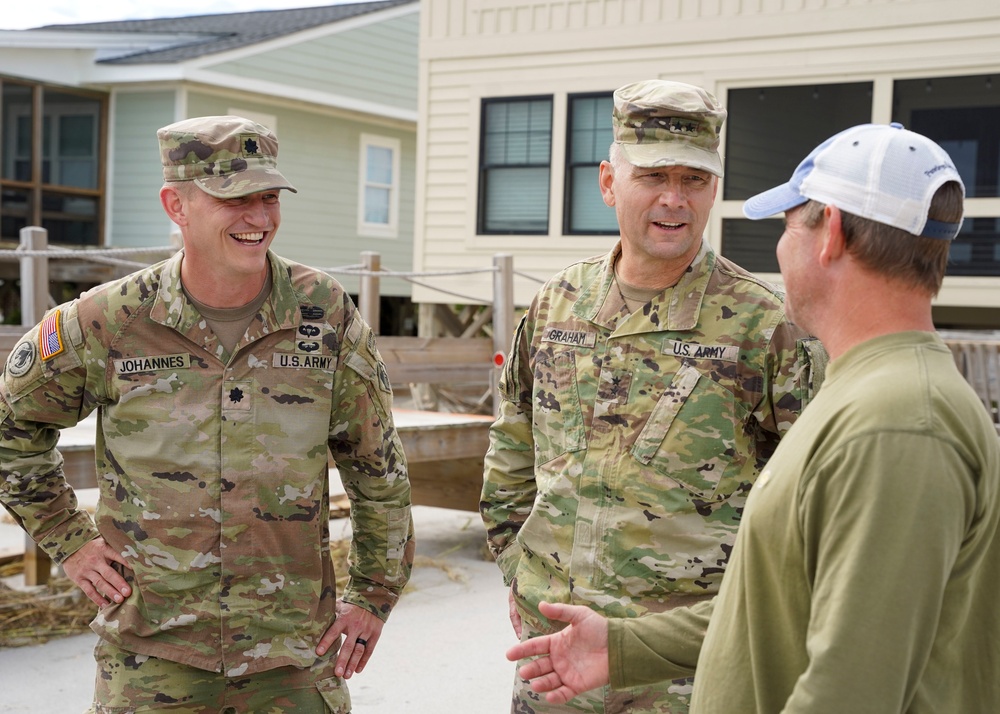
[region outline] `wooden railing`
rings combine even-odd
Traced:
[[[941,335],[952,352],[957,367],[974,389],[989,413],[1000,435],[1000,332],[979,333],[969,332],[945,331]]]

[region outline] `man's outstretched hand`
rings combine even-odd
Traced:
[[[559,632],[530,639],[511,647],[506,654],[507,659],[515,661],[531,657],[537,657],[519,668],[519,675],[530,682],[533,691],[546,694],[547,701],[554,704],[563,704],[583,692],[605,685],[609,682],[608,643],[608,623],[606,618],[587,607],[541,602],[538,610],[548,619],[569,623],[567,627]]]

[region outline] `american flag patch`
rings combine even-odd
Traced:
[[[61,311],[57,310],[43,320],[41,325],[39,342],[41,359],[47,360],[61,353],[64,349],[61,333]]]

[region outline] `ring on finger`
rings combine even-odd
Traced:
[[[359,637],[356,640],[356,644],[360,644],[363,648],[367,646],[367,640],[363,638]]]

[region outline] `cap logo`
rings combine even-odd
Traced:
[[[955,170],[954,166],[947,164],[940,164],[924,172],[925,175],[929,177],[938,172],[942,170],[946,170],[948,169]]]
[[[260,151],[259,146],[259,139],[257,134],[245,134],[241,136],[241,142],[243,149],[243,155],[251,157],[258,156]]]

